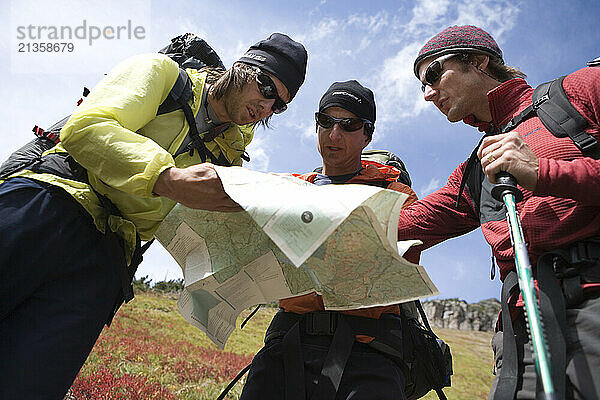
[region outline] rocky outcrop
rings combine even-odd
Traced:
[[[489,299],[477,303],[469,304],[463,300],[453,299],[445,299],[443,300],[434,300],[422,302],[423,308],[432,327],[444,328],[462,330],[485,331],[493,331],[500,306],[500,302],[496,299]]]

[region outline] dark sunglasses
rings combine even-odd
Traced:
[[[422,92],[425,92],[425,85],[431,86],[438,82],[443,72],[443,63],[458,54],[447,54],[436,59],[430,63],[425,72],[424,76],[424,80],[422,80],[422,84],[421,88]]]
[[[287,107],[286,103],[279,97],[276,86],[270,76],[263,72],[258,68],[254,68],[257,74],[256,79],[259,90],[262,96],[267,99],[275,99],[272,109],[273,113],[279,114],[285,111]]]
[[[356,131],[360,129],[366,125],[367,127],[373,124],[369,121],[364,119],[358,118],[336,118],[324,113],[316,112],[315,117],[316,123],[320,126],[325,129],[331,129],[336,123],[346,132],[351,132]]]

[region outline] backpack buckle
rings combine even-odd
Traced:
[[[586,154],[586,152],[590,151],[596,147],[597,147],[597,141],[593,136],[586,134],[582,135],[578,135],[577,139],[575,142],[576,146],[582,151],[582,153]]]
[[[537,110],[541,104],[548,100],[549,100],[549,95],[550,94],[546,93],[538,99],[532,104],[533,108],[533,109]]]
[[[316,312],[307,313],[304,318],[305,324],[305,332],[310,335],[332,335],[335,333],[339,316],[339,313],[335,313],[324,311],[314,311]]]
[[[570,251],[571,259],[573,263],[594,263],[600,259],[600,243],[593,241],[581,241],[574,244]]]

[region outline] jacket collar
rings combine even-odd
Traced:
[[[364,182],[395,181],[398,179],[399,173],[394,167],[388,166],[372,161],[361,160],[363,168],[358,174],[345,183],[360,183]],[[315,179],[317,175],[316,171],[298,176],[302,179],[306,180],[312,183]]]
[[[481,143],[486,136],[492,135],[500,133],[503,126],[507,124],[513,117],[517,115],[532,102],[533,89],[528,85],[524,79],[518,78],[514,78],[505,82],[488,92],[487,96],[492,117],[491,122],[486,122],[476,121],[472,115],[462,120],[466,123],[475,126],[481,131],[486,132],[473,151],[466,163],[461,180],[455,206],[458,209],[461,196],[470,175],[478,162],[477,151]]]
[[[530,104],[533,90],[523,78],[514,78],[500,84],[500,85],[488,92],[487,96],[492,118],[490,122],[479,121],[472,115],[465,118],[462,122],[477,127],[481,132],[491,133],[509,122],[509,120],[516,115]]]

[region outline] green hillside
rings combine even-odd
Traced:
[[[66,399],[184,399],[215,399],[231,379],[245,366],[250,363],[253,355],[262,345],[264,332],[275,311],[274,309],[263,309],[241,330],[235,330],[224,351],[219,350],[202,332],[184,321],[177,309],[175,298],[149,293],[138,293],[133,301],[121,308],[110,328],[105,328]],[[488,333],[439,330],[437,334],[451,345],[454,358],[453,387],[445,390],[449,399],[487,399],[487,392],[492,380],[492,356],[489,344],[492,335]],[[241,392],[242,383],[238,383],[228,398],[236,400]],[[437,395],[430,393],[425,399],[436,399]]]

